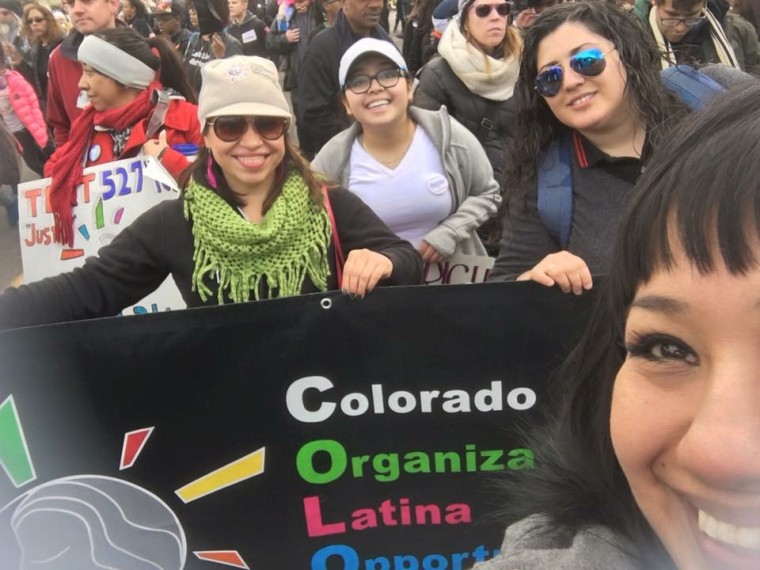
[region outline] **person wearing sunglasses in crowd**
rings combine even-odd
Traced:
[[[460,0],[458,18],[446,27],[438,46],[440,57],[432,60],[419,72],[419,82],[414,94],[414,105],[421,108],[435,110],[445,105],[450,114],[473,133],[485,149],[497,179],[501,182],[507,157],[507,141],[514,122],[514,116],[510,102],[519,69],[522,44],[519,32],[509,25],[510,3],[498,0]],[[500,234],[498,219],[494,219],[479,232],[491,256],[497,253]]]
[[[525,50],[515,94],[517,120],[510,150],[501,245],[490,280],[531,280],[578,294],[592,286],[591,273],[607,273],[610,248],[628,196],[647,159],[656,153],[665,134],[687,111],[678,98],[666,90],[660,79],[659,51],[636,19],[610,2],[585,1],[563,4],[546,10],[525,33]],[[539,179],[546,184],[546,174],[542,174],[541,163],[554,161],[553,149],[566,158],[572,201],[565,223],[571,226],[567,242],[545,223],[539,202]]]
[[[62,275],[7,291],[0,296],[0,328],[114,315],[155,289],[171,274],[188,308],[340,289],[348,295],[362,297],[379,285],[407,285],[420,283],[422,275],[421,257],[409,243],[395,236],[359,198],[344,189],[325,186],[285,135],[293,118],[279,83],[277,68],[271,61],[258,57],[237,56],[205,64],[197,112],[205,144],[193,165],[188,168],[186,185],[179,199],[164,201],[141,216],[81,268]]]
[[[126,27],[119,27],[91,34],[84,38],[78,50],[78,58],[83,70],[78,86],[88,95],[89,104],[73,123],[68,141],[56,151],[45,165],[45,174],[52,177],[51,200],[65,223],[58,226],[64,233],[61,239],[66,244],[71,238],[71,205],[75,199],[75,189],[81,181],[84,167],[130,158],[142,153],[154,156],[175,179],[189,164],[184,155],[173,149],[170,145],[201,142],[200,128],[196,116],[195,96],[185,77],[181,62],[173,47],[165,39],[157,37],[147,40],[134,30]],[[162,120],[151,123],[154,114]]]
[[[547,425],[534,431],[522,442],[541,458],[534,469],[505,477],[503,512],[508,526],[499,558],[475,566],[475,570],[539,569],[632,570],[747,570],[760,568],[760,384],[756,373],[760,365],[760,162],[760,86],[756,83],[726,93],[681,126],[647,165],[620,226],[608,276],[586,332],[553,384],[556,390]]]
[[[340,62],[339,80],[343,90],[343,104],[355,123],[327,143],[313,161],[314,169],[341,183],[367,203],[392,230],[419,250],[425,262],[439,262],[455,253],[485,255],[485,250],[476,232],[477,228],[496,212],[500,201],[499,189],[486,155],[476,138],[443,109],[428,111],[411,106],[412,81],[400,52],[388,42],[366,37],[347,50]]]
[[[635,0],[634,11],[656,41],[662,55],[661,62],[663,69],[677,64],[698,65],[717,63],[743,70],[760,76],[760,43],[755,28],[744,18],[729,12],[730,6],[726,0]]]
[[[24,12],[24,31],[29,39],[31,47],[27,61],[15,59],[16,69],[26,77],[31,79],[39,95],[40,106],[43,111],[47,109],[48,64],[50,54],[63,40],[66,33],[59,25],[50,9],[39,3],[33,2],[25,5]],[[28,67],[28,71],[23,68]]]

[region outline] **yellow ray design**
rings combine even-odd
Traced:
[[[265,448],[263,447],[254,452],[230,463],[195,480],[182,487],[175,492],[185,504],[218,491],[258,475],[264,472]]]

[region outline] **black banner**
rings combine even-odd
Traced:
[[[114,318],[13,331],[0,335],[0,466],[0,567],[159,569],[232,567],[258,569],[431,570],[469,568],[475,561],[490,558],[499,546],[504,528],[488,516],[502,499],[489,486],[501,471],[530,469],[535,459],[513,431],[517,421],[535,422],[546,394],[548,376],[575,341],[587,318],[592,296],[576,297],[526,283],[380,289],[361,301],[330,294],[126,318]]]

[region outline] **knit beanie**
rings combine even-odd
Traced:
[[[471,7],[475,0],[458,0],[458,12],[457,16],[459,23],[460,29],[464,30],[463,29],[464,15],[469,8]]]
[[[5,9],[15,13],[18,17],[22,17],[23,11],[21,4],[16,0],[0,0],[0,9]]]

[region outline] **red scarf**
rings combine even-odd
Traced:
[[[121,107],[100,112],[96,111],[91,105],[84,109],[82,113],[73,123],[67,143],[57,151],[58,159],[53,168],[50,196],[50,203],[55,220],[54,241],[72,247],[74,239],[74,231],[72,207],[77,205],[76,188],[82,182],[83,166],[91,136],[95,126],[103,127],[112,130],[124,130],[148,118],[153,110],[152,94],[154,90],[163,88],[159,82],[155,80],[129,104]]]

